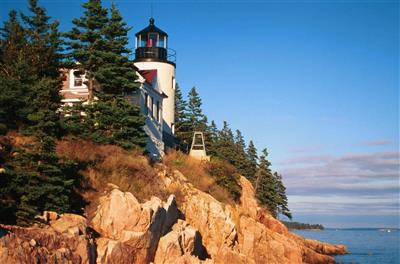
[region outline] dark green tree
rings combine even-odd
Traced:
[[[193,88],[189,91],[188,98],[188,119],[190,124],[190,128],[191,132],[198,130],[199,131],[205,131],[207,126],[207,118],[203,113],[201,106],[202,108],[202,102],[200,97],[195,87],[191,87]]]
[[[252,140],[250,140],[248,147],[246,151],[246,156],[247,162],[246,169],[244,175],[247,179],[249,179],[255,186],[256,180],[256,174],[258,166],[258,159],[257,150]]]
[[[224,120],[222,129],[219,131],[218,136],[218,140],[216,146],[216,152],[218,157],[224,160],[225,160],[231,164],[234,165],[235,157],[235,146],[233,133],[229,126],[229,124],[225,121]]]
[[[268,154],[267,149],[263,149],[259,164],[258,169],[256,173],[256,177],[255,188],[256,196],[261,205],[267,207],[271,214],[276,218],[278,210],[278,205],[277,203],[278,199],[278,195],[276,191],[276,183],[273,175],[270,168],[271,163],[267,160]]]
[[[74,211],[73,204],[73,200],[77,195],[74,188],[76,185],[77,165],[69,162],[61,162],[55,154],[53,141],[43,142],[30,149],[20,148],[13,150],[13,157],[7,160],[4,165],[5,172],[1,174],[0,189],[0,211],[4,210],[8,212],[8,216],[1,217],[1,221],[8,223],[16,223],[19,225],[27,225],[33,221],[35,215],[39,214],[45,210],[51,210],[60,213],[71,212],[81,213],[80,209],[81,203]]]
[[[191,142],[187,140],[189,140],[191,136],[193,131],[190,131],[190,125],[188,115],[188,107],[187,103],[184,99],[179,85],[176,82],[175,93],[175,120],[174,124],[175,128],[175,134],[177,139],[179,140],[180,144],[184,145],[183,148],[187,147],[187,146]]]
[[[207,143],[206,147],[207,151],[207,154],[213,156],[217,156],[217,151],[219,139],[219,132],[215,122],[213,120],[208,128],[208,134],[206,143]]]
[[[93,102],[94,96],[95,81],[100,68],[106,63],[109,55],[109,50],[106,46],[107,42],[105,39],[105,28],[109,21],[107,14],[107,9],[103,8],[100,0],[89,0],[81,6],[85,9],[83,16],[72,21],[74,25],[71,31],[64,34],[69,39],[68,43],[69,56],[73,64],[75,64],[70,66],[78,70],[76,74],[84,74],[87,79],[87,84],[89,93],[88,100],[89,103]],[[102,71],[99,77],[102,78]]]
[[[92,140],[97,143],[118,145],[127,149],[136,147],[143,149],[146,137],[143,129],[145,119],[140,113],[140,109],[132,104],[124,96],[139,88],[136,82],[136,68],[133,63],[128,57],[130,50],[126,47],[128,43],[127,33],[130,29],[123,20],[123,19],[114,3],[111,8],[111,18],[107,17],[107,10],[103,8],[100,0],[90,0],[82,6],[86,9],[84,15],[79,19],[72,20],[76,27],[66,34],[70,40],[71,57],[77,62],[78,73],[85,73],[89,92],[88,104],[79,103],[72,107],[66,107],[65,111],[69,113],[64,119],[65,126],[69,132]],[[95,82],[97,86],[97,92],[93,91]],[[98,99],[93,100],[94,93]]]
[[[136,148],[144,150],[145,144],[145,135],[143,128],[145,117],[140,114],[140,110],[138,106],[134,105],[123,96],[119,96],[99,94],[99,99],[92,104],[76,106],[65,110],[69,112],[69,116],[64,118],[64,122],[69,132],[75,135],[92,140],[94,142],[102,144],[112,144],[120,146],[126,149]],[[82,111],[85,111],[85,116],[82,116]]]
[[[60,106],[59,86],[60,88],[59,68],[61,64],[62,57],[59,53],[60,42],[56,23],[50,23],[44,9],[38,6],[36,1],[29,1],[31,14],[28,16],[20,14],[28,27],[24,28],[19,22],[15,12],[10,13],[10,18],[2,30],[1,41],[1,80],[0,88],[1,120],[5,120],[8,129],[18,129],[30,134],[35,140],[30,146],[22,146],[12,151],[13,155],[9,156],[2,165],[4,169],[0,183],[0,206],[6,205],[7,211],[11,214],[9,219],[13,218],[19,224],[27,224],[33,220],[34,215],[44,210],[54,210],[60,212],[65,212],[71,209],[70,199],[72,196],[76,173],[68,163],[60,162],[55,152],[55,137],[59,135],[59,117],[58,110]],[[3,116],[11,116],[15,118],[13,123]],[[8,102],[9,106],[3,108]],[[12,113],[13,109],[18,111]]]
[[[233,164],[238,170],[241,175],[245,175],[247,170],[247,165],[246,150],[245,152],[246,147],[244,139],[242,134],[240,130],[236,130],[236,133],[234,141],[235,148],[234,149],[234,154]]]
[[[0,43],[0,127],[0,131],[3,135],[9,129],[18,129],[24,123],[29,112],[29,104],[30,84],[34,81],[35,77],[30,72],[28,60],[29,61],[30,54],[26,31],[18,20],[16,11],[12,10],[9,14],[9,19],[4,24],[3,28],[0,29],[1,34]]]
[[[122,94],[132,92],[138,88],[136,68],[133,62],[129,58],[131,50],[127,48],[128,42],[128,33],[130,29],[124,21],[118,9],[113,2],[110,11],[111,15],[107,24],[103,27],[105,44],[104,49],[104,60],[102,65],[98,69],[95,75],[96,81],[100,84],[102,92],[109,94],[121,95]]]
[[[29,42],[29,48],[31,55],[29,59],[30,72],[36,75],[40,78],[43,77],[49,77],[53,79],[61,79],[60,74],[60,70],[63,65],[62,42],[60,33],[58,30],[59,22],[57,21],[50,22],[50,16],[46,15],[46,10],[42,7],[38,6],[37,0],[29,0],[29,8],[31,15],[25,15],[21,12],[22,19],[26,26],[26,31]]]
[[[274,172],[274,178],[276,187],[277,197],[277,203],[278,207],[277,210],[279,214],[283,214],[284,215],[290,219],[292,219],[292,215],[288,206],[288,200],[286,194],[286,188],[283,183],[282,176],[276,172]]]

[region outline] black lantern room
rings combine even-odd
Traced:
[[[167,33],[163,31],[154,25],[155,21],[154,18],[150,18],[149,22],[149,26],[140,31],[135,34],[136,38],[136,44],[135,61],[155,61],[166,62],[175,64],[175,54],[173,50],[167,48],[167,41],[168,37]]]

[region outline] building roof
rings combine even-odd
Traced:
[[[157,34],[168,36],[168,34],[154,25],[155,20],[153,19],[155,18],[150,18],[149,21],[149,26],[148,26],[135,34],[135,36],[138,36],[143,34],[152,33],[159,33]]]
[[[148,70],[140,70],[138,71],[141,76],[150,84],[153,84],[153,81],[157,73],[157,70],[155,69],[152,69]]]

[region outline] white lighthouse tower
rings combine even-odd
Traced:
[[[155,81],[153,84],[155,89],[166,95],[162,105],[162,122],[163,138],[164,142],[167,147],[172,147],[174,140],[174,134],[175,88],[175,70],[176,66],[175,61],[175,51],[168,48],[168,34],[155,26],[155,20],[151,17],[149,21],[149,26],[138,32],[136,34],[135,66],[141,71],[151,71],[156,75]]]

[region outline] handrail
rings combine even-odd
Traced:
[[[165,60],[172,63],[176,64],[176,51],[173,49],[167,48],[169,49],[158,47],[140,47],[136,49],[135,53],[136,55],[136,59],[154,59]]]

